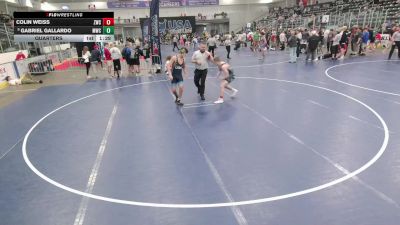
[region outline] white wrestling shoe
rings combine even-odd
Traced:
[[[223,98],[219,98],[218,100],[213,103],[216,104],[220,104],[224,103],[224,102]]]
[[[237,89],[233,89],[232,92],[231,97],[235,97],[239,91]]]

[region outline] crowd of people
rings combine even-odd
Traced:
[[[184,105],[181,101],[183,93],[183,75],[187,74],[185,56],[188,52],[187,47],[196,39],[195,45],[192,45],[194,49],[198,44],[199,50],[194,52],[192,58],[191,62],[195,64],[194,81],[201,99],[204,100],[205,81],[207,76],[208,62],[216,63],[220,71],[219,76],[221,81],[220,90],[220,98],[213,103],[219,104],[224,102],[224,95],[225,89],[232,91],[232,96],[236,95],[237,90],[230,86],[234,76],[229,64],[215,56],[215,48],[221,45],[226,47],[228,61],[230,58],[230,51],[231,45],[235,45],[234,50],[238,50],[242,47],[249,47],[254,54],[259,56],[259,59],[264,59],[269,51],[284,50],[288,47],[290,58],[289,63],[296,63],[301,54],[305,54],[305,61],[315,61],[322,59],[343,60],[346,55],[355,56],[364,56],[382,45],[382,32],[375,33],[373,28],[367,27],[362,28],[357,26],[349,28],[345,26],[335,29],[297,29],[283,30],[279,32],[260,28],[253,32],[248,32],[239,34],[229,33],[222,35],[211,35],[207,38],[199,38],[194,35],[192,40],[189,39],[185,40],[185,35],[177,36],[173,36],[173,51],[178,50],[178,54],[174,56],[168,56],[165,71],[172,84],[172,92],[178,105]],[[396,47],[399,49],[398,57],[400,58],[400,27],[396,25],[390,28],[384,33],[389,35],[390,39],[386,47],[390,47],[390,52],[388,58],[390,60]],[[186,41],[190,44],[185,46]]]
[[[185,34],[171,35],[171,39],[172,51],[178,50],[178,55],[187,54],[190,47],[194,50],[201,49],[201,52],[195,51],[194,55],[198,56],[206,51],[210,61],[214,62],[215,56],[215,49],[220,46],[225,46],[227,59],[231,59],[231,46],[234,45],[234,50],[237,51],[243,47],[249,47],[259,59],[264,59],[267,55],[267,51],[273,51],[289,49],[289,63],[297,63],[301,54],[305,54],[306,61],[315,61],[322,59],[343,60],[346,55],[355,56],[364,56],[382,45],[382,37],[384,33],[390,35],[390,42],[384,46],[391,49],[388,58],[390,60],[396,47],[400,49],[400,27],[395,25],[382,32],[375,33],[373,28],[354,26],[350,28],[345,26],[335,29],[292,29],[276,31],[259,28],[253,32],[233,33],[229,33],[214,35],[203,34],[199,35],[195,34]],[[149,68],[154,60],[153,57],[157,55],[159,51],[155,45],[154,52],[151,52],[149,44],[143,44],[138,40],[129,39],[122,50],[112,44],[105,44],[103,51],[104,55],[99,51],[99,46],[95,46],[91,52],[88,47],[84,47],[81,62],[86,65],[86,69],[87,79],[92,77],[88,74],[92,66],[95,73],[99,69],[103,68],[103,60],[110,76],[119,78],[121,74],[121,59],[125,60],[127,65],[129,74],[137,75],[141,74],[140,65]],[[202,85],[205,81],[206,74],[205,70],[204,61],[200,60],[203,66],[199,66],[194,62],[196,67],[195,76],[196,85],[199,89],[200,98],[204,100],[204,92]],[[165,70],[172,76],[177,73],[179,66],[183,68],[181,59],[171,55],[167,61],[178,66],[170,71],[167,66]],[[174,78],[175,83],[173,92],[176,93],[178,103],[184,90],[179,80]],[[181,88],[182,92],[175,91]],[[114,74],[111,73],[114,66]]]
[[[242,46],[250,45],[252,51],[259,54],[261,60],[265,57],[268,50],[272,51],[289,49],[290,58],[289,62],[294,63],[298,61],[300,54],[306,54],[306,61],[316,61],[319,59],[331,58],[332,60],[343,59],[346,55],[355,56],[364,56],[369,53],[382,46],[386,48],[390,48],[390,53],[388,59],[391,59],[393,53],[395,48],[399,48],[399,38],[400,26],[394,25],[383,32],[379,30],[376,34],[372,27],[364,27],[354,26],[349,28],[345,26],[335,29],[291,29],[278,31],[274,30],[269,30],[260,28],[253,32],[249,32],[235,35],[233,40],[236,44],[234,51],[238,49]],[[389,39],[385,41],[382,40],[384,34],[388,35]]]
[[[136,76],[142,73],[141,68],[144,68],[150,72],[150,68],[153,62],[158,61],[156,58],[159,54],[158,46],[154,46],[153,53],[148,43],[142,44],[139,39],[127,39],[123,48],[121,49],[113,43],[106,43],[102,49],[96,43],[93,47],[93,50],[89,51],[89,46],[83,46],[82,56],[80,59],[80,63],[85,64],[87,79],[94,78],[90,75],[91,67],[95,75],[99,69],[107,70],[110,77],[120,78],[122,70],[121,61],[127,64],[128,71],[128,75],[132,75]],[[104,61],[105,67],[103,64]]]
[[[268,51],[272,51],[289,49],[290,58],[289,62],[293,63],[297,62],[301,54],[306,54],[306,61],[316,61],[319,59],[325,59],[330,58],[333,60],[344,59],[345,55],[356,56],[364,56],[369,53],[382,46],[387,48],[391,48],[389,59],[391,58],[395,48],[398,47],[398,38],[399,26],[393,25],[392,27],[375,33],[374,29],[370,27],[364,27],[354,26],[350,28],[345,26],[334,29],[309,29],[303,28],[283,30],[278,31],[259,28],[252,32],[251,31],[235,34],[233,32],[220,35],[211,35],[208,37],[202,37],[198,35],[191,37],[184,35],[177,35],[172,37],[173,51],[178,50],[183,47],[196,49],[199,42],[207,42],[208,50],[215,57],[215,49],[219,46],[225,46],[227,53],[227,59],[230,59],[231,46],[234,45],[234,50],[238,50],[242,47],[248,47],[257,55],[259,59],[264,59]],[[383,40],[383,34],[389,35],[389,40]]]
[[[172,84],[171,90],[175,97],[176,105],[184,105],[181,101],[184,90],[183,83],[184,76],[187,72],[185,57],[192,47],[194,51],[191,62],[195,65],[194,82],[201,100],[205,100],[205,84],[208,71],[208,64],[213,63],[219,68],[220,86],[220,95],[215,104],[224,103],[224,94],[226,89],[232,92],[233,97],[238,91],[229,85],[235,77],[229,64],[216,55],[215,49],[223,45],[226,49],[226,60],[231,59],[231,46],[234,45],[234,50],[238,51],[242,48],[248,48],[261,60],[267,57],[269,51],[284,51],[288,48],[289,64],[298,62],[301,54],[305,54],[305,61],[315,61],[322,59],[343,60],[346,55],[353,56],[364,56],[384,44],[382,40],[383,34],[389,35],[390,39],[385,47],[390,49],[388,59],[391,59],[396,46],[399,50],[398,55],[400,59],[400,28],[397,24],[382,32],[375,33],[374,28],[354,26],[350,28],[345,26],[334,29],[306,29],[270,30],[258,27],[254,32],[249,31],[241,33],[210,34],[187,34],[171,35],[171,41],[172,51],[178,50],[178,54],[167,56],[165,66],[165,71]],[[128,38],[122,50],[112,43],[106,43],[102,49],[97,45],[93,46],[91,52],[88,46],[83,47],[82,56],[79,61],[86,66],[87,79],[91,79],[90,68],[96,74],[98,70],[106,70],[111,77],[120,78],[122,69],[120,61],[126,62],[128,74],[139,75],[143,67],[150,68],[155,57],[159,55],[159,50],[155,45],[152,52],[148,43],[141,43],[139,39]]]

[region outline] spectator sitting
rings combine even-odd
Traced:
[[[5,77],[5,81],[7,81],[9,85],[15,86],[17,85],[30,84],[34,84],[43,83],[43,81],[41,80],[37,81],[33,80],[33,79],[30,74],[26,74],[21,77],[23,78],[17,79],[12,79],[11,76],[7,76]]]

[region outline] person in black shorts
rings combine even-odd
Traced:
[[[137,45],[134,51],[133,58],[133,73],[134,71],[135,75],[139,75],[140,73],[140,56],[144,56],[142,49],[140,49],[140,45]]]
[[[172,88],[171,89],[172,92],[175,97],[175,103],[180,106],[183,106],[183,103],[181,101],[184,89],[183,82],[183,73],[187,79],[187,70],[185,62],[185,56],[188,52],[188,50],[184,47],[183,47],[179,50],[179,54],[171,58],[168,68],[168,76],[171,81]],[[179,88],[179,92],[178,94],[178,90]]]
[[[142,51],[145,59],[145,66],[144,66],[146,70],[147,70],[151,73],[150,69],[151,67],[151,58],[150,60],[151,54],[151,50],[149,45],[147,44],[146,43]]]
[[[196,68],[194,72],[194,83],[197,88],[197,92],[200,96],[203,101],[205,100],[204,93],[205,95],[205,87],[206,79],[208,71],[208,61],[212,62],[213,60],[211,53],[206,51],[206,44],[204,43],[200,43],[199,48],[199,50],[194,52],[192,58],[192,63],[194,63]]]
[[[140,73],[140,56],[144,56],[143,51],[141,50],[139,45],[137,45],[133,50],[131,54],[132,63],[133,67],[133,72],[135,75],[139,75]]]
[[[370,50],[374,50],[375,48],[375,37],[374,30],[373,28],[369,28],[369,48]]]
[[[122,51],[126,54],[125,55],[126,62],[128,66],[128,70],[129,74],[134,72],[133,67],[133,60],[134,46],[133,48],[132,43],[128,43],[127,47]]]
[[[173,52],[175,52],[175,48],[177,48],[179,52],[179,50],[180,50],[178,46],[178,39],[174,34],[173,39]]]
[[[340,59],[344,59],[345,55],[347,54],[348,42],[349,32],[347,26],[343,26],[341,30],[342,30],[342,35],[339,43],[340,45],[341,55]]]
[[[215,53],[214,55],[215,50],[217,47],[217,41],[214,35],[213,35],[207,40],[208,50],[211,54],[212,52],[212,57],[214,57]]]
[[[237,94],[238,90],[229,85],[235,78],[234,74],[232,69],[230,69],[230,65],[225,62],[221,61],[220,57],[215,57],[214,60],[215,64],[218,66],[219,70],[218,78],[221,82],[220,85],[220,96],[218,100],[213,103],[218,104],[222,104],[224,101],[224,95],[225,89],[232,91],[231,97],[233,97]]]
[[[111,43],[110,45],[110,49],[111,57],[113,61],[114,69],[114,77],[116,73],[117,74],[117,78],[120,78],[121,66],[120,59],[122,56],[121,51],[115,46]]]
[[[390,60],[393,54],[396,47],[398,48],[398,57],[400,60],[400,27],[395,27],[391,30],[394,32],[391,36],[391,40],[390,38],[392,44],[388,59],[389,60]]]
[[[120,79],[120,74],[122,69],[121,68],[121,64],[120,59],[113,59],[114,75],[114,77],[116,73],[118,79],[119,77]]]

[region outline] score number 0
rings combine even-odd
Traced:
[[[103,18],[103,26],[114,26],[114,18]]]

